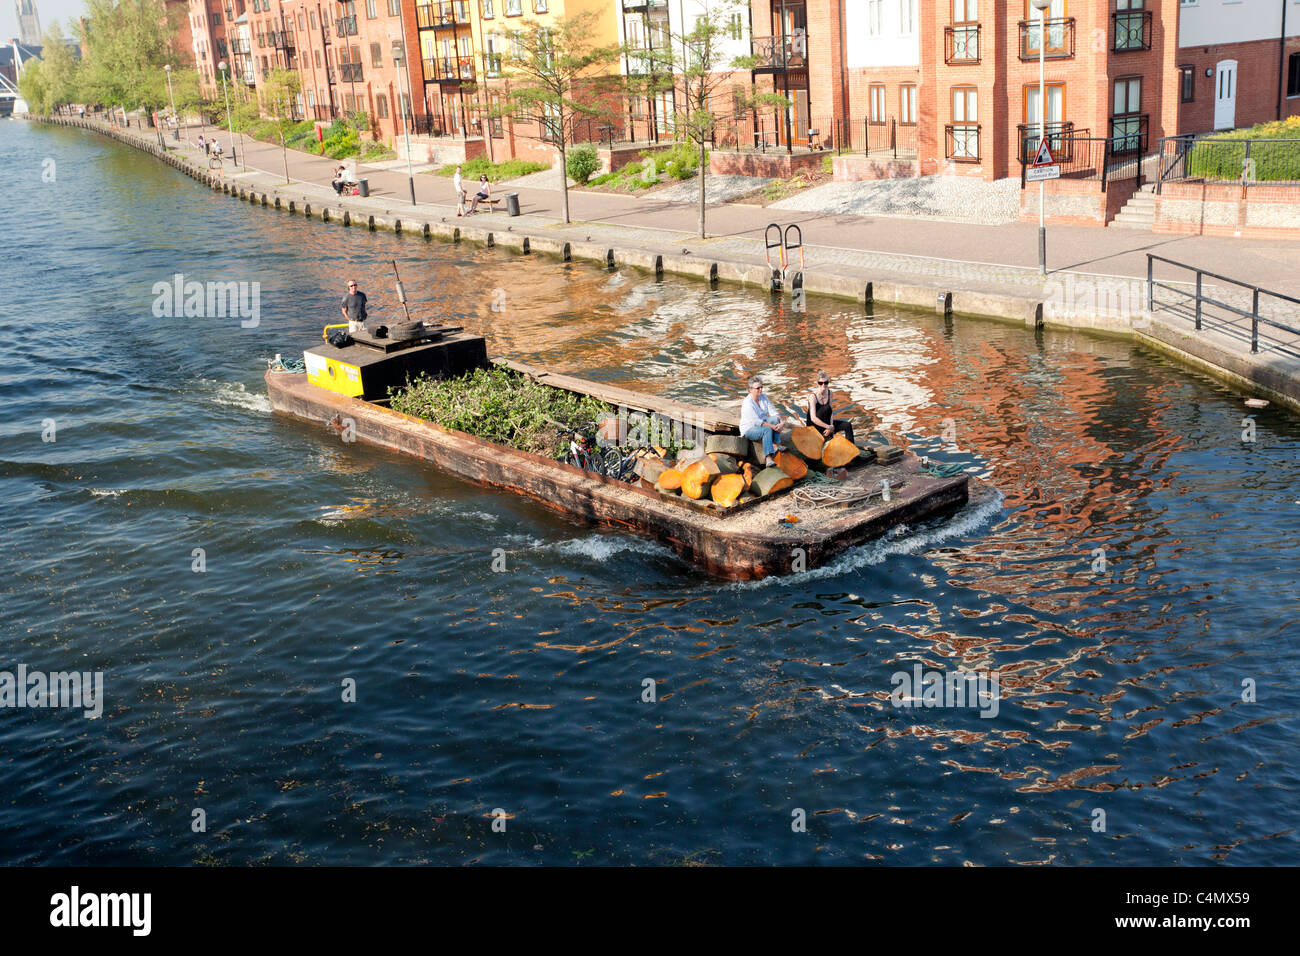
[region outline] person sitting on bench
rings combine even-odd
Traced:
[[[341,164],[336,168],[331,184],[337,195],[342,196],[346,183],[346,167]]]
[[[843,432],[845,436],[850,442],[854,442],[854,434],[852,424],[842,419],[837,420],[833,417],[832,394],[829,385],[829,378],[826,370],[819,370],[816,379],[816,387],[809,393],[806,411],[806,424],[819,429],[825,438],[829,439],[839,432]]]
[[[490,201],[491,195],[491,188],[490,183],[486,174],[481,174],[479,190],[474,197],[469,212],[471,214],[475,213],[480,202]]]

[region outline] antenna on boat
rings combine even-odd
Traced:
[[[396,279],[396,290],[399,300],[403,306],[407,321],[410,322],[411,318],[404,289],[397,268],[395,260],[390,260]]]

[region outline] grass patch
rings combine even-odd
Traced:
[[[1266,123],[1249,128],[1216,134],[1196,142],[1187,157],[1186,169],[1188,178],[1240,181],[1243,177],[1259,182],[1300,181],[1300,141],[1300,117],[1292,117],[1285,120]],[[1245,140],[1252,140],[1248,157]]]
[[[575,428],[606,417],[611,411],[603,402],[542,384],[505,368],[494,366],[478,369],[464,377],[442,380],[422,378],[402,389],[393,392],[391,406],[394,410],[422,418],[444,427],[459,430],[483,439],[525,451],[560,459],[568,449],[568,434],[559,434],[553,421]]]
[[[377,162],[398,158],[395,150],[389,148],[381,142],[371,142],[363,145],[358,158],[363,162]]]
[[[638,158],[613,172],[590,179],[586,185],[624,192],[636,192],[656,186],[668,178],[682,180],[692,178],[698,171],[699,159],[697,147],[688,142],[684,142],[665,149],[647,150],[638,153]]]
[[[481,157],[460,164],[463,179],[476,181],[480,175],[487,174],[491,182],[518,178],[525,175],[546,170],[550,167],[542,163],[517,159],[513,159],[500,163],[494,163],[487,159]],[[436,171],[436,175],[450,178],[454,175],[457,164],[449,164]]]

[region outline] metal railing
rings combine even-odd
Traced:
[[[1111,16],[1113,24],[1112,37],[1112,52],[1124,52],[1150,49],[1152,40],[1152,10],[1127,10],[1113,12]]]
[[[981,126],[977,124],[950,124],[945,127],[945,157],[956,162],[979,162],[981,158],[980,145]]]
[[[357,19],[355,15],[353,16],[337,18],[335,22],[336,35],[340,37],[351,36],[357,35]]]
[[[1147,312],[1157,312],[1156,289],[1180,295],[1181,301],[1174,303],[1160,302],[1160,310],[1192,319],[1196,331],[1210,330],[1250,343],[1250,352],[1259,353],[1260,343],[1263,337],[1268,350],[1300,357],[1300,328],[1276,320],[1261,312],[1261,297],[1266,297],[1285,308],[1300,306],[1300,298],[1265,289],[1183,263],[1147,253]],[[1195,274],[1195,292],[1155,280],[1155,262],[1161,262]],[[1206,294],[1204,281],[1207,277],[1233,287],[1230,291],[1242,290],[1250,296],[1251,305],[1249,310]],[[1290,337],[1285,339],[1267,335],[1268,328],[1284,332]],[[1226,311],[1230,317],[1214,314],[1207,315],[1206,306]],[[1289,308],[1289,315],[1299,314],[1295,308]],[[1250,320],[1248,334],[1243,320]],[[1265,326],[1265,335],[1261,336],[1261,326]]]
[[[1124,116],[1115,116],[1110,119],[1111,151],[1114,155],[1122,155],[1144,152],[1148,144],[1148,130],[1149,118],[1148,114],[1135,114]]]
[[[949,65],[960,64],[975,64],[980,62],[980,24],[945,26],[945,63]]]
[[[1109,183],[1138,179],[1139,185],[1143,180],[1143,163],[1141,157],[1128,152],[1117,151],[1111,138],[1086,135],[1091,131],[1084,128],[1073,132],[1062,132],[1054,137],[1049,123],[1049,143],[1052,147],[1055,159],[1061,168],[1060,178],[1099,182],[1101,191],[1106,192]],[[1028,130],[1021,134],[1021,184],[1025,186],[1027,169],[1038,141],[1037,124],[1023,124],[1018,130]]]
[[[474,57],[468,56],[458,57],[454,56],[427,58],[424,61],[424,73],[427,81],[436,82],[448,82],[473,81],[475,77]]]
[[[1186,135],[1162,138],[1159,144],[1159,173],[1157,179],[1158,194],[1165,182],[1188,181],[1223,184],[1237,184],[1247,187],[1259,185],[1300,183],[1300,139],[1263,140],[1259,139],[1218,139],[1212,134]]]
[[[917,149],[917,127],[915,123],[900,123],[895,116],[890,116],[886,119],[880,120],[864,119],[864,142],[863,151],[865,156],[888,154],[893,158],[898,159],[901,151],[905,159],[915,157]]]
[[[271,31],[268,35],[270,45],[274,48],[282,50],[292,50],[295,48],[293,35],[285,31]]]
[[[340,79],[344,82],[363,82],[364,78],[363,73],[363,64],[360,62],[352,62],[348,63],[340,63],[339,66]]]
[[[1069,58],[1075,56],[1075,19],[1071,17],[1050,19],[1046,21],[1047,46],[1043,51],[1043,58],[1048,59]],[[1023,61],[1036,61],[1039,57],[1039,45],[1042,28],[1038,20],[1028,20],[1019,22],[1019,59]]]
[[[1091,131],[1084,129],[1076,132],[1073,121],[1047,122],[1041,133],[1048,141],[1053,157],[1058,163],[1067,164],[1072,160],[1071,152],[1076,135],[1084,136]],[[1017,130],[1020,147],[1018,159],[1022,165],[1032,162],[1037,149],[1040,133],[1039,123],[1018,124]]]
[[[751,39],[751,53],[755,61],[753,69],[754,73],[775,72],[807,68],[807,34],[788,34],[779,36],[755,37]]]
[[[418,29],[430,29],[466,25],[470,24],[470,13],[468,0],[450,0],[450,2],[430,3],[416,5],[417,25]]]

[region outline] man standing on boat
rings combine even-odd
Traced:
[[[344,319],[348,321],[350,334],[361,330],[367,317],[367,297],[365,293],[360,291],[356,280],[349,280],[347,284],[347,292],[343,298],[341,309]]]
[[[780,417],[771,402],[763,393],[763,383],[756,377],[749,380],[749,393],[742,403],[739,428],[742,436],[754,442],[761,441],[765,458],[765,464],[770,467],[775,464],[774,453],[781,448],[775,443],[775,437],[780,431]]]

